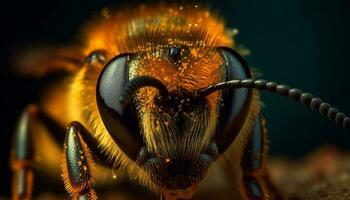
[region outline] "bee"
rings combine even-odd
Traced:
[[[102,10],[102,16],[84,27],[82,44],[43,52],[23,65],[20,72],[37,76],[42,76],[59,71],[67,73],[66,77],[53,85],[39,103],[28,105],[20,116],[15,132],[11,155],[13,199],[31,199],[35,170],[56,178],[62,175],[66,191],[75,199],[96,200],[97,196],[94,188],[118,182],[132,182],[131,187],[143,186],[158,196],[169,200],[198,198],[203,199],[248,199],[261,200],[281,198],[271,181],[267,169],[268,147],[268,136],[261,110],[259,91],[268,91],[287,97],[312,109],[344,128],[350,128],[350,118],[319,98],[296,88],[257,78],[237,50],[234,39],[221,19],[208,10],[197,5],[184,6],[159,4],[143,6],[130,10],[121,10],[117,12]]]

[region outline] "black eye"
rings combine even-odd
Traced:
[[[188,56],[189,52],[189,51],[188,47],[184,46],[173,46],[175,47],[170,47],[168,50],[168,55],[171,61],[175,63],[173,64],[177,64],[182,60]]]
[[[247,117],[252,99],[252,89],[248,89],[242,88],[243,89],[227,90],[223,90],[222,95],[222,106],[220,105],[219,109],[220,113],[219,124],[219,132],[217,135],[216,141],[219,149],[219,152],[222,153],[229,147],[241,129]],[[244,60],[237,52],[230,48],[225,47],[221,47],[217,49],[221,54],[224,60],[223,69],[223,74],[225,81],[236,79],[243,79],[252,78],[250,70],[248,66]]]
[[[96,93],[98,106],[100,115],[107,130],[111,136],[125,154],[129,156],[132,160],[136,160],[138,154],[143,144],[143,139],[139,130],[137,117],[133,111],[135,106],[131,103],[126,106],[120,105],[119,99],[123,91],[125,86],[129,82],[128,60],[132,58],[132,54],[122,54],[111,60],[105,67],[101,73],[97,85],[97,89]]]
[[[181,49],[178,47],[171,47],[169,50],[169,55],[171,59],[175,62],[176,62],[180,59],[181,53]]]
[[[106,62],[107,52],[103,50],[96,50],[92,52],[87,56],[86,61],[87,63],[92,64],[96,63],[103,64]]]

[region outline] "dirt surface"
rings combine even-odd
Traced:
[[[282,158],[272,158],[269,165],[271,175],[273,180],[284,196],[288,200],[350,200],[350,153],[342,152],[335,148],[328,146],[329,147],[324,147],[310,154],[301,160],[293,161]]]

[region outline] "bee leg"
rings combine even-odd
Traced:
[[[13,172],[12,183],[12,199],[17,200],[24,200],[31,199],[33,183],[34,181],[34,159],[35,155],[34,148],[34,140],[36,135],[35,122],[41,121],[49,131],[53,130],[52,136],[53,136],[58,140],[63,142],[64,138],[64,128],[61,127],[56,123],[47,115],[39,110],[36,105],[29,105],[22,113],[16,126],[14,134],[13,143],[11,150],[11,154],[10,165]]]
[[[92,187],[93,181],[91,174],[92,156],[90,151],[87,145],[83,139],[84,135],[89,134],[87,130],[78,122],[71,122],[67,130],[64,147],[64,161],[62,164],[63,177],[66,189],[72,196],[74,200],[78,199],[91,200],[96,200],[97,198],[95,191]]]
[[[241,167],[243,172],[242,189],[242,193],[245,198],[251,200],[260,200],[275,199],[279,200],[281,197],[276,189],[271,182],[267,172],[266,166],[266,162],[268,153],[267,131],[265,127],[265,120],[260,116],[258,116],[255,121],[254,129],[248,141],[248,142],[244,148],[244,152],[241,161]]]
[[[28,107],[22,114],[17,125],[14,135],[14,145],[12,145],[11,154],[11,160],[10,164],[13,172],[12,183],[12,199],[17,200],[31,199],[33,180],[33,149],[31,133],[29,130],[29,125],[36,111],[33,107]]]

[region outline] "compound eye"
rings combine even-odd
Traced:
[[[125,87],[129,80],[128,63],[133,56],[130,54],[123,54],[116,57],[106,64],[100,75],[97,85],[97,89],[96,93],[99,112],[103,122],[107,130],[120,149],[133,160],[136,160],[138,154],[143,144],[143,140],[139,130],[137,117],[133,112],[134,105],[131,103],[126,106],[121,105],[119,101],[121,95]]]
[[[238,134],[247,118],[252,99],[252,89],[247,89],[243,88],[241,89],[227,90],[223,90],[222,95],[223,106],[220,105],[219,132],[217,135],[216,141],[219,149],[219,152],[222,153],[230,146]],[[225,47],[221,47],[217,49],[220,52],[225,64],[222,65],[222,69],[224,80],[227,81],[237,79],[247,79],[252,77],[250,70],[248,66],[244,60],[237,52],[230,48]]]

